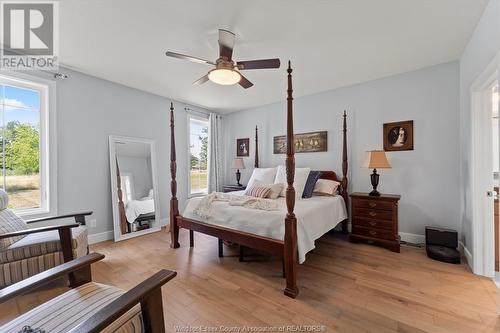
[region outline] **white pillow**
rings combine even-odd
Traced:
[[[331,195],[333,196],[337,194],[338,188],[341,184],[341,183],[331,180],[322,179],[318,179],[318,180],[315,185],[313,192],[313,194],[320,195]]]
[[[278,168],[255,168],[247,184],[247,188],[251,188],[254,184],[255,181],[259,181],[265,184],[273,184],[276,174],[276,169]]]
[[[309,168],[296,168],[295,171],[294,183],[293,184],[296,193],[296,197],[301,198],[311,169]],[[286,179],[286,167],[283,165],[279,165],[274,183],[276,184],[278,183],[283,184],[283,188],[280,195],[284,197],[286,193],[287,182]]]

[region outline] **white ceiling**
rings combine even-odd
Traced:
[[[306,95],[455,60],[459,58],[483,11],[488,0],[251,0],[244,1],[226,0],[146,0],[65,0],[60,2],[60,62],[82,72],[156,94],[222,112],[235,111],[284,100],[286,87],[285,70],[286,60],[291,59],[294,72],[294,96]],[[244,75],[256,85],[246,90],[238,86],[219,86],[210,82],[200,86],[192,86],[192,82],[207,73],[211,66],[168,58],[163,54],[168,50],[213,60],[218,56],[218,28],[228,29],[237,34],[233,59],[248,60],[277,57],[283,61],[280,70],[261,70],[245,71]]]

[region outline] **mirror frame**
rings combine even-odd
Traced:
[[[109,142],[110,171],[111,179],[111,189],[112,205],[114,237],[115,242],[124,240],[155,232],[160,231],[161,229],[161,217],[159,201],[157,166],[156,144],[155,140],[143,138],[131,137],[115,135],[109,135]],[[142,143],[150,145],[151,155],[151,166],[153,190],[154,194],[155,218],[156,226],[151,228],[130,233],[123,235],[120,230],[120,221],[118,203],[116,161],[116,141],[120,141],[132,143]]]

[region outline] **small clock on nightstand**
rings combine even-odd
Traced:
[[[223,191],[224,193],[237,191],[241,191],[246,189],[246,186],[244,185],[223,185]]]
[[[382,194],[379,196],[371,196],[367,193],[351,193],[352,215],[352,232],[349,237],[350,242],[368,241],[385,247],[395,252],[400,252],[400,244],[398,232],[398,203],[400,199],[400,195],[390,195]]]

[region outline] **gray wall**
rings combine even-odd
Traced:
[[[422,235],[427,224],[459,229],[459,186],[459,66],[454,62],[353,86],[313,95],[296,98],[294,102],[295,132],[304,132],[322,130],[328,130],[328,152],[295,154],[297,166],[309,166],[315,169],[341,171],[341,114],[345,108],[348,112],[349,175],[351,191],[367,191],[371,189],[369,175],[371,171],[361,167],[365,151],[383,148],[382,135],[382,123],[405,120],[414,120],[414,151],[395,152],[387,153],[393,169],[381,171],[380,192],[401,194],[399,227],[401,232]],[[250,157],[245,158],[246,169],[242,172],[243,183],[247,182],[252,170],[255,149],[253,137],[255,124],[259,126],[260,142],[259,147],[261,166],[274,166],[284,163],[284,155],[273,155],[272,150],[272,137],[286,133],[285,107],[283,102],[231,114],[226,117],[226,164],[229,171],[231,161],[235,154],[236,138],[251,137]],[[226,182],[235,183],[234,172],[228,172]],[[298,69],[294,73],[295,80],[299,80],[301,73]]]
[[[472,243],[472,208],[471,195],[472,191],[471,184],[471,161],[472,157],[471,142],[471,97],[470,90],[472,84],[479,75],[484,71],[494,58],[500,51],[500,0],[491,0],[483,15],[460,60],[460,130],[461,136],[460,140],[461,146],[461,174],[460,178],[462,182],[460,199],[461,207],[460,211],[463,234],[462,240],[469,251],[473,252]]]
[[[76,72],[63,69],[69,76],[68,80],[57,81],[58,165],[58,181],[59,213],[63,213],[86,210],[94,210],[93,218],[97,220],[97,227],[89,230],[90,234],[102,233],[113,229],[112,215],[110,175],[108,147],[108,138],[110,134],[153,139],[157,142],[159,192],[160,208],[162,219],[168,218],[170,193],[170,180],[169,163],[170,145],[169,114],[170,100],[164,98]],[[188,105],[175,102],[178,173],[178,196],[182,202],[187,198],[187,117],[184,108]]]

